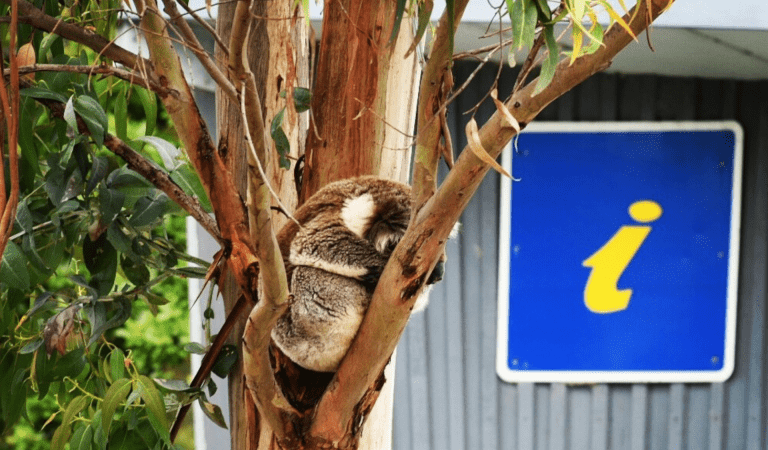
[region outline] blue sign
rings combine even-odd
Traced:
[[[505,381],[572,382],[723,382],[734,371],[736,308],[741,194],[741,129],[735,122],[673,123],[642,123],[556,123],[530,127],[522,132],[506,166],[518,181],[505,180],[502,190],[501,251],[497,372]]]

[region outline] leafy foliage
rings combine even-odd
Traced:
[[[171,141],[177,140],[153,93],[124,81],[65,71],[37,72],[32,86],[22,90],[19,140],[21,192],[14,229],[0,266],[0,330],[0,381],[6,386],[0,393],[0,448],[40,448],[22,435],[40,433],[52,449],[170,448],[167,408],[206,397],[203,392],[172,398],[148,376],[183,377],[189,354],[180,347],[187,341],[186,297],[183,278],[205,274],[187,264],[207,264],[184,253],[182,244],[169,233],[169,224],[183,229],[182,211],[170,199],[103,146],[108,137],[116,136],[166,170],[184,191],[200,199],[204,208],[211,208],[195,172]],[[19,41],[28,45],[39,63],[76,66],[98,64],[100,57],[89,49],[21,24]],[[76,22],[109,39],[114,38],[119,1],[59,3],[46,0],[43,7],[51,14],[69,22]],[[169,329],[159,329],[152,316],[161,316]],[[50,106],[59,104],[64,114],[59,119]],[[9,6],[2,4],[0,14],[10,16]],[[172,299],[176,304],[162,307]]]

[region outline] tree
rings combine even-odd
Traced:
[[[304,2],[232,2],[219,5],[216,31],[185,3],[163,0],[164,17],[156,0],[135,0],[126,14],[135,17],[150,57],[138,55],[113,44],[120,1],[59,3],[51,1],[2,0],[9,52],[0,96],[4,120],[3,167],[0,231],[3,295],[8,303],[2,322],[8,333],[3,345],[4,381],[19,391],[2,399],[2,419],[7,426],[18,420],[28,388],[43,396],[54,385],[62,412],[52,448],[105,446],[107,441],[154,448],[171,447],[170,425],[157,384],[170,393],[166,405],[200,400],[212,419],[221,421],[220,412],[205,399],[208,373],[198,373],[192,384],[156,381],[137,373],[120,349],[101,339],[103,332],[124,322],[137,298],[156,306],[164,300],[151,289],[168,275],[199,276],[218,284],[223,293],[229,322],[206,356],[204,367],[229,372],[232,448],[380,448],[365,433],[387,436],[388,425],[382,420],[365,424],[385,381],[383,373],[417,297],[443,249],[447,236],[484,176],[506,144],[556,98],[601,69],[671,4],[671,0],[647,0],[621,16],[606,2],[598,2],[613,24],[604,32],[591,2],[564,0],[553,10],[542,0],[508,0],[498,11],[512,20],[511,38],[484,51],[495,53],[507,46],[529,50],[512,96],[501,102],[494,88],[489,89],[498,112],[481,127],[472,119],[466,130],[470,144],[453,163],[450,135],[445,125],[445,108],[455,91],[450,73],[454,35],[468,0],[450,0],[432,36],[428,62],[420,63],[414,51],[427,29],[433,1],[327,1],[319,54],[310,56]],[[352,346],[335,375],[306,373],[270,347],[270,331],[289,301],[288,283],[275,234],[296,206],[329,181],[361,174],[407,179],[411,144],[414,149],[412,221],[380,279],[371,304]],[[156,227],[163,213],[181,210],[196,218],[222,246],[209,268],[179,267],[178,260],[197,261],[170,246]],[[174,42],[181,43],[200,61],[217,85],[218,143],[214,143],[200,113]],[[183,151],[153,133],[158,98],[175,130]],[[217,37],[215,55],[206,54],[192,31],[187,15]],[[553,25],[567,22],[574,43],[568,58],[562,59]],[[130,106],[147,115],[146,137],[128,132]],[[453,168],[438,189],[436,171],[441,154]],[[218,351],[228,335],[243,364]],[[538,59],[542,62],[538,79],[527,80]],[[417,31],[410,30],[411,16],[418,17]],[[50,278],[68,274],[68,282]]]

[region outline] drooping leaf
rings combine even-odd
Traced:
[[[198,401],[201,408],[206,415],[217,425],[225,429],[228,429],[220,407],[216,405],[206,401],[201,398]]]
[[[279,161],[279,166],[284,169],[290,169],[290,160],[286,157],[290,152],[290,144],[287,137],[282,129],[282,125],[284,117],[285,108],[282,108],[275,116],[270,126],[270,133],[275,143],[277,150]]]
[[[13,241],[9,241],[2,256],[2,263],[0,266],[0,281],[8,286],[25,292],[29,290],[30,284],[29,274],[27,268],[28,260],[20,248],[13,242]]]
[[[159,191],[155,191],[155,195],[147,196],[141,198],[135,203],[134,212],[128,222],[128,224],[134,227],[139,227],[150,226],[161,219],[166,210],[170,200],[165,193]]]
[[[116,347],[111,351],[109,356],[110,372],[113,379],[116,380],[122,378],[125,374],[125,356],[121,349]]]
[[[25,88],[19,91],[20,95],[29,97],[37,99],[44,99],[53,100],[57,101],[61,103],[67,103],[67,97],[60,94],[49,89],[41,87],[28,87],[30,88]]]
[[[118,299],[112,302],[113,315],[108,319],[106,319],[106,312],[102,315],[95,316],[95,320],[91,322],[92,330],[91,337],[89,338],[88,345],[90,345],[98,339],[106,330],[122,325],[130,316],[132,309],[132,305],[130,301],[123,297],[119,297]],[[94,306],[97,306],[102,303],[98,303]],[[99,311],[94,308],[94,311],[98,312]]]
[[[128,116],[127,115],[127,87],[124,87],[116,97],[113,107],[113,112],[115,119],[115,133],[117,137],[125,142],[128,140],[127,135]]]
[[[74,398],[70,401],[62,417],[62,421],[60,425],[57,429],[51,441],[51,450],[63,450],[71,435],[72,429],[72,422],[77,415],[86,407],[89,402],[88,396],[83,395]]]
[[[197,354],[201,354],[201,355],[206,353],[206,348],[202,345],[198,343],[192,342],[184,345],[184,350],[188,352]]]
[[[425,33],[430,20],[434,4],[433,0],[424,0],[419,2],[418,13],[418,22],[417,29],[411,44],[405,55],[406,58],[414,51],[421,41]]]
[[[155,129],[157,120],[157,104],[155,94],[142,88],[134,88],[134,92],[137,94],[145,113],[145,125],[146,123],[145,135],[152,135]]]
[[[86,95],[80,95],[74,101],[74,109],[77,113],[84,121],[92,137],[99,147],[103,144],[104,136],[108,130],[108,119],[105,112],[97,100],[90,96]]]
[[[144,136],[136,138],[137,141],[145,142],[156,149],[163,162],[164,167],[169,171],[173,171],[185,162],[181,159],[182,151],[166,140],[155,136]]]
[[[97,290],[100,296],[104,296],[111,292],[116,275],[118,259],[117,253],[115,249],[109,241],[106,235],[102,233],[96,241],[92,241],[90,235],[86,235],[83,242],[83,256],[86,267],[91,272],[91,280],[90,284]]]
[[[55,301],[48,301],[52,299],[52,293],[46,291],[38,296],[30,309],[25,315],[28,317],[31,317],[38,312],[55,307]]]
[[[542,65],[542,67],[533,95],[536,95],[542,91],[552,81],[559,58],[559,49],[554,34],[554,27],[550,25],[544,28],[545,38],[545,42],[548,52],[548,54]]]
[[[293,97],[295,109],[299,113],[309,110],[311,105],[311,92],[309,89],[301,87],[297,87],[293,89]]]
[[[155,378],[154,380],[157,384],[165,389],[172,391],[179,392],[190,392],[199,391],[199,388],[194,388],[190,387],[186,381],[178,379],[165,379]]]
[[[191,168],[189,164],[183,164],[171,173],[170,174],[171,179],[181,187],[184,192],[197,198],[203,208],[207,212],[212,212],[212,206],[203,186],[196,172]]]
[[[139,394],[146,406],[149,420],[155,430],[160,436],[163,441],[169,444],[170,442],[169,426],[162,397],[151,379],[141,374],[138,378],[138,388]]]
[[[92,425],[81,422],[77,424],[70,440],[70,450],[90,450],[92,446],[93,435],[94,431]]]
[[[90,171],[90,177],[89,177],[86,185],[85,194],[88,195],[95,189],[99,182],[105,178],[108,173],[109,166],[109,162],[106,157],[100,156],[95,156],[93,159],[92,167]]]
[[[102,428],[107,436],[113,419],[118,406],[125,400],[130,391],[132,386],[131,381],[125,378],[119,378],[109,388],[106,393],[102,405],[102,415],[101,420]]]
[[[74,96],[71,96],[66,102],[64,113],[63,115],[64,119],[68,125],[74,132],[76,134],[78,133],[78,129],[76,116],[74,107],[73,102]]]
[[[233,345],[227,345],[223,346],[217,357],[212,369],[212,372],[221,378],[225,378],[228,374],[238,359],[237,348]]]
[[[141,286],[147,283],[150,278],[150,274],[146,264],[142,262],[138,262],[131,258],[121,254],[120,259],[120,266],[127,279],[136,286]]]
[[[28,354],[33,352],[39,348],[43,343],[43,339],[36,339],[32,341],[31,341],[23,346],[19,351],[20,354]]]
[[[465,130],[467,135],[468,145],[470,149],[480,160],[489,165],[495,170],[501,174],[512,179],[511,175],[492,158],[483,147],[479,137],[478,127],[474,118],[471,118],[467,125]]]
[[[396,6],[394,20],[391,34],[389,40],[388,45],[392,45],[396,40],[404,14],[407,0],[396,0]]]

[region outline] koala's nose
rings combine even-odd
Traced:
[[[438,282],[442,280],[444,275],[445,270],[444,265],[445,265],[443,261],[438,261],[429,278],[426,284],[430,285]]]

